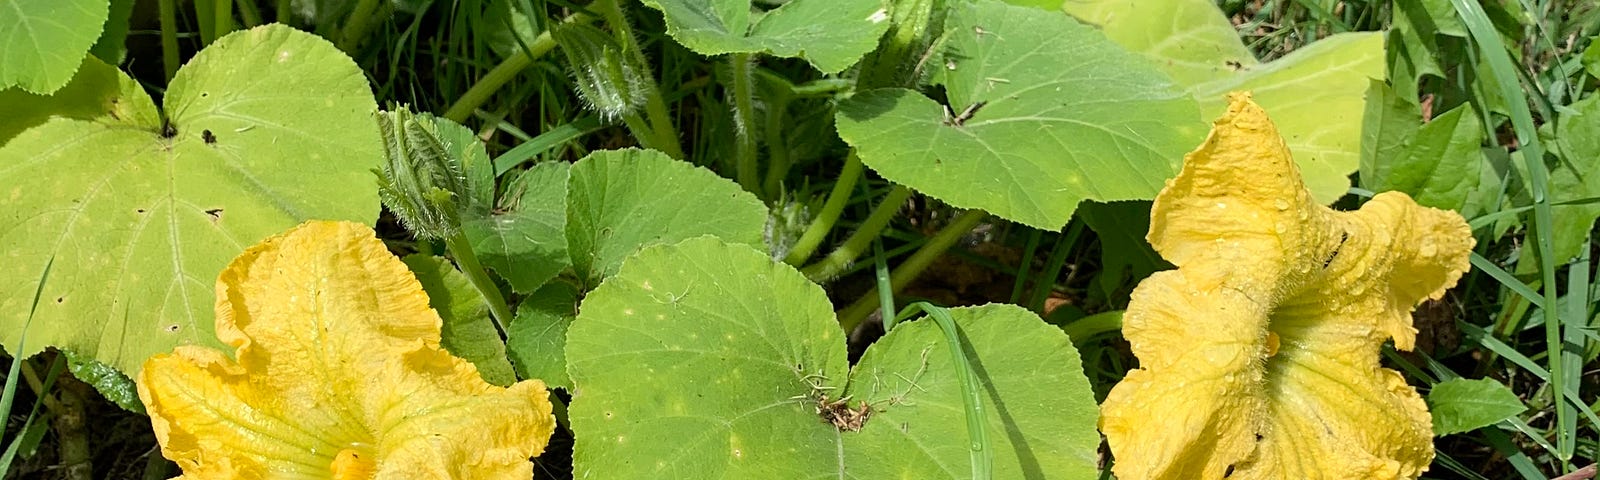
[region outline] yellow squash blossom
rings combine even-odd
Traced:
[[[1247,94],[1234,94],[1229,108],[1203,145],[1186,157],[1182,171],[1155,199],[1148,241],[1179,269],[1157,273],[1140,284],[1133,294],[1122,328],[1141,364],[1111,391],[1102,408],[1101,426],[1117,459],[1113,470],[1120,479],[1410,479],[1421,475],[1433,458],[1430,416],[1422,399],[1399,373],[1379,366],[1380,346],[1390,337],[1401,351],[1413,348],[1412,308],[1425,299],[1438,299],[1468,268],[1473,240],[1466,222],[1457,214],[1418,206],[1407,195],[1384,192],[1355,212],[1336,212],[1317,203],[1309,194],[1275,126]]]
[[[148,359],[138,377],[139,395],[147,407],[164,456],[177,462],[188,479],[332,478],[342,479],[529,479],[532,458],[543,450],[555,425],[544,384],[534,379],[504,389],[484,382],[473,365],[440,348],[441,322],[417,280],[365,225],[312,221],[246,250],[230,264],[217,281],[216,330],[219,339],[235,348],[235,360],[210,348],[187,346]]]

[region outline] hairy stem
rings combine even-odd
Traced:
[[[507,333],[505,326],[514,318],[502,293],[489,277],[472,250],[464,234],[458,232],[445,240],[446,248],[456,261],[457,265],[480,295],[491,311],[495,326],[501,338],[505,340]]]
[[[591,6],[600,12],[612,28],[613,34],[625,51],[634,58],[636,64],[645,67],[644,77],[651,83],[645,106],[645,117],[649,123],[648,131],[651,132],[653,148],[662,152],[675,159],[684,159],[684,154],[672,118],[652,69],[648,67],[649,63],[643,52],[621,7],[620,0],[598,0]],[[646,143],[644,137],[636,135],[642,144]]]
[[[891,274],[892,291],[897,293],[927,269],[933,262],[986,217],[987,213],[981,210],[968,210],[959,215],[948,225],[937,233],[925,244],[895,268]],[[838,316],[842,329],[847,332],[852,331],[873,311],[878,307],[879,299],[876,289],[860,297],[855,303],[838,312]]]
[[[856,184],[862,175],[863,166],[858,156],[852,151],[843,167],[821,210],[796,242],[784,259],[785,263],[798,266],[808,259],[827,236],[843,211]]]
[[[158,4],[162,44],[163,66],[166,81],[170,83],[181,64],[177,37],[176,0],[159,0]]]
[[[486,102],[493,94],[537,60],[554,49],[556,43],[548,30],[539,35],[529,44],[526,52],[512,55],[502,61],[471,87],[445,111],[442,116],[458,123],[465,122],[477,108]],[[594,17],[583,14],[573,14],[562,21],[573,23],[595,21]]]
[[[752,58],[750,54],[742,53],[729,54],[729,61],[731,68],[731,101],[734,113],[736,140],[736,177],[741,186],[763,198],[758,168],[756,139],[753,131],[755,124],[754,90],[752,70]]]
[[[909,188],[896,185],[874,209],[869,216],[851,236],[825,258],[803,268],[802,272],[813,281],[824,282],[833,278],[852,265],[856,258],[865,251],[889,223],[912,193]]]
[[[366,37],[374,25],[382,21],[386,14],[379,14],[379,8],[388,2],[379,0],[359,0],[340,30],[340,37],[337,45],[339,49],[353,56],[357,47]]]

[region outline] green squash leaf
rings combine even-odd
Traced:
[[[147,411],[138,395],[135,382],[117,369],[88,357],[76,354],[68,349],[60,352],[66,356],[68,368],[75,378],[94,387],[103,397],[127,411],[143,414]]]
[[[475,253],[486,266],[508,281],[517,293],[532,292],[555,277],[570,265],[565,231],[567,211],[566,205],[569,164],[562,162],[548,162],[536,165],[525,171],[505,189],[506,193],[494,212],[475,212],[463,216],[463,230]]]
[[[760,200],[731,181],[690,163],[674,160],[662,153],[651,150],[627,149],[594,152],[572,166],[568,188],[566,236],[573,267],[586,286],[591,288],[615,271],[626,257],[647,246],[659,243],[673,243],[691,237],[713,235],[732,243],[762,245],[767,212]]]
[[[544,286],[523,299],[508,330],[507,350],[519,377],[525,379],[541,379],[550,388],[565,388],[570,390],[572,386],[567,370],[566,354],[567,332],[572,321],[577,316],[577,290],[569,284],[556,282]]]
[[[1426,398],[1433,421],[1435,435],[1440,436],[1471,431],[1494,424],[1523,412],[1528,409],[1509,387],[1492,379],[1480,379],[1474,380],[1457,378],[1436,384]]]
[[[311,218],[374,222],[379,208],[372,170],[384,155],[372,113],[377,109],[364,74],[348,57],[321,38],[276,24],[225,35],[178,72],[165,96],[167,122],[164,126],[152,102],[142,94],[119,97],[123,115],[92,120],[53,118],[16,136],[0,150],[0,230],[0,330],[5,348],[23,358],[49,345],[75,351],[126,372],[136,372],[146,358],[182,344],[221,346],[213,334],[214,287],[217,273],[244,248]],[[54,264],[24,351],[16,350],[38,274],[52,257]]]
[[[1101,252],[1101,271],[1097,273],[1095,282],[1100,287],[1101,293],[1108,300],[1124,286],[1131,287],[1158,270],[1173,268],[1150,246],[1145,237],[1149,230],[1151,201],[1126,201],[1109,203],[1089,202],[1078,211],[1082,219],[1097,234]]]
[[[1358,168],[1365,94],[1370,78],[1384,79],[1385,57],[1383,34],[1374,32],[1336,34],[1305,46],[1273,62],[1262,64],[1250,54],[1218,7],[1211,0],[1173,0],[1133,2],[1122,0],[1085,0],[1065,3],[1063,7],[1071,14],[1100,27],[1106,35],[1127,49],[1143,54],[1176,79],[1200,102],[1203,118],[1214,118],[1224,113],[1227,92],[1252,90],[1256,102],[1269,112],[1295,157],[1308,188],[1320,202],[1330,203],[1347,193],[1349,185],[1348,176]]]
[[[126,38],[129,31],[131,18],[136,0],[109,0],[109,12],[99,38],[89,50],[90,55],[96,57],[105,62],[114,65],[120,64],[126,56]]]
[[[154,106],[137,82],[113,67],[93,57],[85,57],[79,71],[68,84],[50,95],[39,95],[16,88],[0,90],[0,105],[6,105],[6,115],[0,115],[0,147],[26,129],[42,124],[53,116],[84,120],[101,121],[110,124],[132,123],[137,124],[158,124]],[[135,118],[142,114],[149,118]]]
[[[1205,128],[1193,101],[1146,61],[1107,41],[1099,32],[1061,15],[985,0],[956,7],[946,23],[948,56],[939,63],[951,107],[907,89],[882,89],[859,93],[840,105],[837,124],[840,136],[856,149],[863,162],[883,176],[958,207],[982,209],[1004,218],[1046,230],[1057,230],[1068,221],[1080,200],[1151,199],[1175,173],[1183,154],[1201,142]]]
[[[968,440],[959,384],[941,333],[932,321],[904,322],[867,351],[852,373],[846,360],[845,341],[824,291],[798,272],[753,249],[706,237],[645,249],[585,299],[568,335],[569,371],[576,386],[570,415],[576,438],[574,462],[576,476],[596,478],[969,478]],[[951,310],[985,395],[995,479],[1093,478],[1097,471],[1097,408],[1069,337],[1018,306],[992,305]]]
[[[506,349],[491,321],[487,304],[465,275],[458,270],[446,258],[412,253],[402,259],[415,276],[429,297],[429,304],[442,318],[441,346],[454,355],[472,363],[485,381],[495,385],[508,386],[516,382],[516,377],[506,353]]]
[[[646,5],[661,11],[666,20],[668,34],[691,50],[704,55],[718,55],[728,53],[764,53],[782,57],[803,58],[824,73],[838,73],[851,66],[876,47],[879,38],[889,26],[887,6],[883,0],[792,0],[767,12],[755,11],[752,0],[643,0]]]
[[[0,88],[18,86],[30,92],[41,94],[53,93],[71,80],[91,46],[95,44],[109,15],[109,0],[9,0],[0,5],[0,41],[5,47],[0,49]]]
[[[1563,114],[1556,130],[1556,144],[1561,154],[1560,161],[1549,164],[1549,183],[1546,190],[1550,203],[1570,202],[1600,197],[1600,142],[1600,98],[1590,97],[1569,105],[1574,113]],[[1554,232],[1551,238],[1554,244],[1554,259],[1557,264],[1564,263],[1576,256],[1587,244],[1586,240],[1600,215],[1600,204],[1586,203],[1574,205],[1553,206]],[[1525,164],[1519,159],[1515,164],[1520,170]],[[1528,254],[1536,253],[1536,249],[1523,249]],[[1538,262],[1521,262],[1533,266]],[[1529,178],[1524,171],[1521,178]]]

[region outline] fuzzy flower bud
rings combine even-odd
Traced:
[[[619,118],[635,113],[644,105],[652,92],[653,82],[649,80],[648,68],[638,64],[635,58],[627,54],[612,34],[591,25],[579,23],[563,23],[550,32],[567,57],[570,71],[578,88],[578,92],[589,108],[608,120]]]
[[[385,144],[386,161],[381,171],[376,169],[381,200],[400,220],[404,226],[419,237],[434,240],[446,239],[459,232],[461,222],[458,210],[458,199],[469,198],[467,181],[460,160],[451,154],[439,137],[434,117],[426,114],[414,115],[404,106],[393,111],[379,112],[377,118]]]

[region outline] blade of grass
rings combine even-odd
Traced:
[[[1553,219],[1546,188],[1549,183],[1542,146],[1522,89],[1516,67],[1498,33],[1479,4],[1468,0],[1450,0],[1468,30],[1471,38],[1488,64],[1506,102],[1528,174],[1534,210],[1534,224],[1529,233],[1536,242],[1545,305],[1556,306],[1557,290],[1553,240]],[[1566,393],[1566,378],[1562,357],[1562,320],[1557,308],[1542,308],[1545,325],[1545,345],[1550,373],[1549,381],[1556,392]],[[1571,457],[1564,454],[1574,450],[1568,441],[1575,437],[1575,432],[1567,431],[1568,425],[1574,425],[1572,406],[1558,395],[1555,402],[1558,450],[1563,453],[1558,459],[1563,473],[1572,471]]]
[[[1590,276],[1589,268],[1590,248],[1583,248],[1577,261],[1573,262],[1568,269],[1568,276],[1566,305],[1569,310],[1567,318],[1580,322],[1579,325],[1568,324],[1563,326],[1562,344],[1560,348],[1565,382],[1578,397],[1582,399],[1584,355],[1586,340],[1582,332],[1583,320],[1588,319]],[[1558,439],[1557,444],[1566,449],[1560,451],[1562,458],[1573,458],[1575,453],[1578,427],[1576,416],[1567,416],[1568,423],[1557,429],[1558,435],[1566,435],[1566,439]]]
[[[1448,470],[1470,480],[1490,480],[1483,476],[1472,469],[1466,466],[1444,452],[1440,451],[1436,451],[1436,455],[1435,462],[1443,466]]]
[[[1009,303],[1016,304],[1020,302],[1025,286],[1031,260],[1034,256],[1040,241],[1043,235],[1043,231],[1037,229],[1029,228],[1030,233],[1014,277],[1014,283],[1011,294],[1009,298]]]
[[[1524,297],[1535,306],[1542,308],[1545,304],[1544,296],[1532,287],[1518,279],[1512,274],[1473,251],[1469,259],[1472,265],[1490,276],[1512,291]]]
[[[591,114],[577,120],[549,129],[537,136],[505,152],[493,160],[495,175],[499,177],[522,163],[561,145],[605,127],[597,116]]]
[[[1514,348],[1494,338],[1480,327],[1464,322],[1458,321],[1457,325],[1469,340],[1477,342],[1483,347],[1498,355],[1503,357],[1532,374],[1541,380],[1549,382],[1551,377],[1550,373],[1531,359],[1521,353]],[[1584,415],[1593,425],[1600,425],[1600,415],[1572,390],[1568,388],[1560,391],[1562,396],[1572,403],[1578,412]]]
[[[1065,234],[1059,239],[1053,248],[1046,262],[1045,271],[1036,279],[1034,291],[1025,306],[1043,316],[1045,303],[1054,287],[1055,282],[1064,266],[1067,256],[1073,249],[1084,228],[1084,222],[1078,221],[1075,217],[1071,222]]]
[[[891,292],[898,292],[922,274],[933,261],[942,255],[987,216],[986,212],[974,209],[963,212],[930,238],[927,242],[908,258],[893,269],[891,276]],[[878,306],[878,295],[875,288],[873,292],[869,292],[844,309],[839,311],[837,316],[844,331],[851,331]]]
[[[56,380],[60,376],[66,365],[63,356],[57,355],[54,359],[49,370],[36,391],[36,398],[27,418],[16,436],[12,438],[3,454],[0,454],[0,478],[4,477],[15,460],[16,455],[20,452],[29,432],[33,427],[33,422],[38,418],[41,407],[45,402]],[[21,364],[25,361],[18,359],[13,364]],[[33,372],[25,367],[24,372]]]
[[[944,334],[946,343],[950,350],[954,366],[963,391],[962,397],[966,415],[972,476],[973,480],[987,480],[992,478],[992,457],[987,436],[986,417],[982,390],[975,377],[969,360],[961,343],[958,327],[947,309],[924,302],[919,302],[908,306],[899,316],[908,317],[918,310],[924,312],[933,319]]]
[[[1499,453],[1505,456],[1507,461],[1512,464],[1513,468],[1526,480],[1543,480],[1548,479],[1524,452],[1513,443],[1509,437],[1497,429],[1483,429],[1484,436],[1495,449]]]
[[[1511,417],[1504,420],[1503,422],[1524,435],[1553,456],[1559,457],[1561,455],[1556,446],[1548,442],[1538,430],[1519,418],[1515,417]]]
[[[874,253],[875,281],[879,294],[880,312],[883,323],[883,327],[885,334],[893,329],[896,323],[895,309],[890,277],[890,273],[880,238],[873,242]]]
[[[3,389],[0,393],[0,415],[9,415],[15,401],[15,394],[21,374],[22,362],[26,361],[19,354],[26,349],[27,333],[36,312],[39,300],[42,296],[42,291],[46,283],[53,264],[53,256],[47,262],[40,275],[36,289],[30,304],[30,308],[19,336],[17,351],[12,352],[13,360],[8,372]],[[9,453],[0,463],[0,478],[4,478],[12,462]],[[4,424],[0,424],[0,434],[3,434]],[[30,414],[29,421],[34,417]],[[18,439],[22,436],[19,432]]]
[[[1477,217],[1469,221],[1470,228],[1477,230],[1489,226],[1502,219],[1510,217],[1514,217],[1526,212],[1533,210],[1534,206],[1523,206],[1521,207],[1509,208],[1497,212],[1485,214]],[[1600,197],[1589,197],[1586,198],[1550,203],[1551,206],[1569,206],[1584,205],[1600,203]]]

